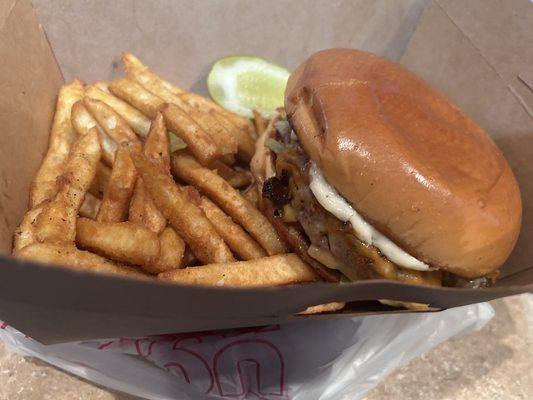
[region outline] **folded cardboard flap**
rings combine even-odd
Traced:
[[[336,285],[321,283],[265,288],[260,290],[196,286],[180,286],[157,281],[143,281],[91,273],[66,270],[50,266],[18,261],[14,262],[0,257],[0,314],[5,321],[32,337],[45,343],[96,338],[127,336],[141,336],[197,330],[260,325],[293,321],[293,315],[311,305],[327,303],[338,299],[363,300],[386,297],[392,300],[407,299],[420,302],[425,301],[435,306],[446,308],[489,300],[493,298],[523,292],[523,286],[472,290],[411,286],[392,281],[373,281]],[[347,311],[346,315],[363,315],[382,312],[375,309]],[[17,287],[12,282],[26,282]],[[332,315],[345,315],[342,311]],[[533,279],[533,269],[528,279]]]
[[[234,0],[222,3],[175,2],[170,6],[159,1],[132,1],[125,8],[104,2],[93,4],[38,0],[37,5],[67,80],[78,74],[84,79],[110,78],[120,73],[117,58],[123,50],[132,50],[164,76],[185,87],[200,88],[210,63],[219,57],[233,53],[259,54],[292,68],[317,49],[338,46],[362,48],[397,59],[448,94],[488,130],[508,157],[521,185],[524,205],[524,229],[515,253],[503,270],[503,278],[494,288],[474,290],[412,286],[390,281],[364,281],[341,285],[319,284],[260,289],[232,289],[182,286],[96,275],[17,261],[8,256],[0,256],[0,317],[21,330],[42,341],[58,341],[127,335],[140,335],[271,323],[295,319],[291,315],[311,305],[334,301],[357,301],[384,298],[428,303],[438,307],[452,307],[533,290],[533,269],[526,268],[533,259],[533,249],[526,245],[533,237],[533,213],[529,206],[533,197],[533,168],[528,164],[533,154],[532,121],[497,69],[503,64],[492,64],[460,28],[474,17],[476,2],[469,2],[459,24],[449,19],[450,5],[418,0],[393,3],[357,1],[353,2],[319,2],[302,10],[300,2],[282,1],[275,4]],[[28,188],[45,148],[56,95],[62,79],[55,60],[28,0],[18,0],[0,13],[5,19],[0,31],[0,52],[3,62],[1,110],[0,119],[4,131],[0,137],[0,215],[4,221],[0,230],[0,249],[9,254],[12,233],[26,208]],[[204,15],[219,15],[217,23]],[[525,72],[525,66],[517,62],[513,66]],[[512,7],[522,6],[524,1],[515,0]],[[503,46],[510,55],[517,49]],[[531,35],[531,25],[524,34]]]
[[[44,154],[48,138],[48,133],[55,105],[55,99],[62,81],[62,77],[45,35],[29,1],[4,1],[0,14],[0,58],[2,71],[0,81],[0,124],[1,128],[0,143],[0,252],[10,253],[13,231],[27,207],[27,200],[29,185]]]

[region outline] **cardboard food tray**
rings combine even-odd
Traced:
[[[382,298],[421,302],[443,309],[533,290],[533,136],[532,47],[533,11],[528,0],[499,1],[439,1],[413,0],[400,2],[380,1],[315,1],[306,3],[283,1],[272,2],[227,0],[222,2],[156,1],[77,2],[36,0],[33,7],[29,0],[0,1],[0,56],[1,64],[0,129],[0,317],[31,337],[46,343],[106,337],[131,336],[276,323],[303,319],[292,315],[312,305],[333,301],[352,301],[345,311],[335,314],[304,317],[317,318],[395,311],[368,301]],[[77,76],[84,80],[109,79],[121,74],[120,51],[131,51],[165,77],[179,85],[205,93],[205,75],[214,59],[230,54],[260,55],[291,68],[318,49],[341,46],[366,49],[400,62],[446,93],[491,134],[512,165],[521,188],[524,210],[522,232],[515,251],[502,269],[502,277],[493,288],[476,290],[412,286],[390,281],[368,281],[337,285],[323,283],[263,289],[235,289],[182,286],[97,275],[15,260],[10,257],[12,234],[27,207],[28,188],[45,151],[57,93],[62,82]]]

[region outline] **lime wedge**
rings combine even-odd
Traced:
[[[258,57],[240,56],[233,56],[220,59],[213,66],[208,76],[207,83],[209,92],[214,101],[223,107],[244,117],[253,118],[252,110],[257,110],[264,118],[271,118],[278,107],[284,107],[284,92],[290,72],[284,68]]]

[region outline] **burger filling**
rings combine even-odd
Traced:
[[[371,226],[327,183],[313,163],[309,160],[287,122],[279,121],[274,129],[263,138],[262,163],[266,173],[262,191],[263,197],[269,200],[272,206],[274,217],[283,221],[283,225],[279,223],[275,224],[292,247],[309,261],[309,257],[327,268],[340,271],[348,280],[356,280],[382,278],[398,280],[412,283],[440,285],[440,273],[432,270],[425,264],[405,253]],[[375,245],[379,243],[390,252],[390,259],[384,256],[382,250]],[[410,269],[399,266],[391,261],[393,258],[404,262]]]
[[[329,269],[339,271],[345,279],[352,280],[375,279],[385,279],[398,280],[406,283],[439,286],[443,283],[443,274],[404,251],[364,220],[343,197],[339,195],[333,187],[329,185],[313,162],[309,160],[287,122],[278,121],[270,132],[266,132],[259,145],[264,147],[260,163],[266,173],[260,181],[263,186],[262,193],[269,206],[267,213],[273,214],[273,221],[281,236],[308,262],[316,268],[320,266],[318,270],[325,279],[332,280],[325,270]],[[461,282],[461,286],[479,286],[485,284],[481,281]],[[453,287],[460,282],[454,278]],[[451,281],[448,277],[444,277],[446,281]]]
[[[357,237],[363,242],[368,245],[372,245],[379,249],[381,253],[394,263],[402,267],[422,271],[428,271],[432,269],[430,266],[405,252],[385,236],[376,230],[373,226],[368,223],[352,208],[344,198],[340,196],[332,186],[328,184],[315,164],[311,162],[310,169],[310,188],[320,205],[335,216],[342,221],[350,223]]]

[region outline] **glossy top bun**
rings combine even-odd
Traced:
[[[292,126],[306,152],[322,171],[326,179],[366,220],[410,254],[431,265],[468,278],[481,276],[495,270],[505,262],[516,242],[521,224],[521,197],[515,178],[506,160],[488,134],[445,96],[403,67],[378,56],[366,52],[347,49],[331,49],[314,54],[291,74],[286,91],[285,106]]]

